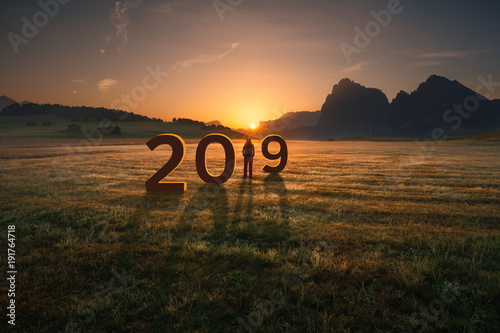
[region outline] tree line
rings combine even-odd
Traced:
[[[128,121],[147,121],[168,123],[170,122],[154,117],[152,118],[131,112],[100,107],[74,106],[68,106],[57,104],[15,103],[2,109],[0,116],[14,116],[18,115],[39,116],[47,116],[49,115],[68,120],[72,122],[97,122],[107,118],[113,122]],[[196,125],[202,128],[230,128],[220,125],[211,125],[207,126],[204,122],[195,120],[188,118],[173,118],[171,123],[192,125]]]
[[[44,116],[51,115],[71,121],[75,122],[100,121],[104,119],[108,119],[114,122],[125,121],[154,121],[165,122],[164,120],[157,118],[152,118],[131,112],[127,112],[120,110],[116,110],[99,107],[73,106],[68,106],[57,104],[40,104],[32,103],[20,104],[16,103],[4,108],[0,114],[2,116],[29,115],[40,115]]]

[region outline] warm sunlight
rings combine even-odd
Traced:
[[[251,130],[256,129],[256,125],[252,123],[250,126],[250,128],[253,129]]]

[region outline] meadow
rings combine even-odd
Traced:
[[[16,332],[496,332],[500,331],[500,163],[498,142],[462,141],[439,142],[432,150],[422,151],[413,141],[375,142],[366,141],[288,142],[289,155],[287,168],[276,176],[260,171],[266,162],[258,140],[253,180],[242,180],[241,141],[234,140],[237,157],[236,170],[231,179],[222,185],[206,185],[197,176],[194,159],[197,142],[188,140],[185,160],[167,180],[188,182],[186,193],[146,193],[144,182],[168,160],[169,148],[162,146],[151,152],[145,144],[77,147],[0,147],[0,196],[1,270],[6,273],[7,225],[16,225],[16,254],[18,286]],[[211,144],[207,159],[210,171],[217,174],[222,168],[222,148]],[[3,310],[7,299],[7,286],[2,284],[0,298]],[[3,313],[1,326],[8,327]]]

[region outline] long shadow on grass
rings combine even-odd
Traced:
[[[232,222],[244,221],[253,226],[254,216],[253,209],[254,185],[250,182],[242,180],[238,187],[237,197],[235,205],[233,211],[233,217]]]
[[[193,228],[195,223],[206,224],[206,218],[210,217],[213,222],[214,233],[219,234],[223,234],[227,226],[228,212],[229,211],[228,202],[227,191],[223,185],[213,184],[204,184],[203,186],[199,187],[185,208],[175,228],[174,236],[176,240],[183,239]],[[207,210],[211,213],[209,216],[204,214],[200,215]]]
[[[233,207],[229,207],[228,192],[223,185],[205,184],[197,190],[185,208],[175,228],[174,236],[177,242],[189,238],[188,234],[197,227],[202,234],[202,239],[206,241],[212,246],[217,247],[226,243],[251,243],[256,246],[275,247],[287,239],[290,233],[288,222],[289,210],[287,190],[283,178],[277,174],[271,174],[264,179],[263,186],[247,181],[240,182],[236,192],[236,199]],[[262,191],[266,199],[259,202],[254,202],[255,193]]]
[[[240,182],[236,188],[227,189],[221,185],[206,184],[198,188],[187,204],[173,229],[173,243],[168,248],[168,253],[163,262],[162,280],[166,289],[174,295],[168,297],[178,297],[179,292],[176,288],[191,288],[197,291],[197,296],[186,305],[192,318],[203,318],[198,322],[193,323],[193,327],[180,326],[179,331],[195,330],[203,327],[211,331],[218,327],[222,321],[234,321],[235,311],[241,311],[241,303],[236,299],[247,299],[252,282],[265,277],[269,269],[273,270],[275,265],[262,259],[262,253],[266,253],[270,249],[279,249],[290,237],[290,228],[288,222],[288,202],[286,186],[282,178],[277,175],[271,175],[265,179],[263,183],[246,181]],[[226,295],[221,302],[214,302],[209,300],[208,294]],[[237,295],[234,297],[225,294],[228,293]],[[198,243],[200,247],[193,247]]]
[[[283,219],[288,217],[288,207],[289,209],[288,200],[288,192],[283,178],[278,174],[271,174],[264,179],[264,190],[266,194],[271,193],[276,193],[279,197],[279,201],[280,215]]]
[[[129,218],[124,228],[124,234],[120,237],[121,247],[118,252],[118,260],[122,267],[129,268],[134,266],[134,263],[137,259],[136,248],[142,244],[144,235],[142,235],[140,231],[141,227],[144,223],[152,218],[151,212],[157,210],[175,211],[178,209],[183,193],[146,193],[139,199],[134,212]]]
[[[280,243],[286,241],[290,234],[290,229],[288,221],[289,210],[287,190],[283,178],[277,174],[272,174],[264,178],[263,187],[244,181],[240,183],[236,201],[231,219],[230,232],[227,239],[241,243],[249,243],[259,248],[279,247]],[[254,200],[256,191],[261,199],[264,195],[264,199]]]

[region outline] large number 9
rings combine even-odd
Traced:
[[[264,157],[270,160],[276,160],[280,159],[280,163],[276,166],[272,167],[273,166],[266,165],[262,168],[264,172],[273,173],[278,173],[282,171],[285,167],[287,163],[288,156],[288,152],[287,145],[285,141],[281,136],[277,135],[270,135],[266,136],[262,142],[262,153]],[[273,154],[269,152],[269,144],[274,141],[278,142],[280,146],[280,149],[277,153]]]

